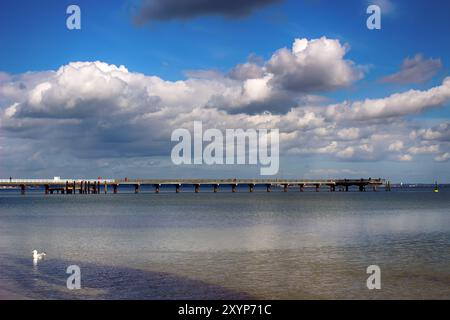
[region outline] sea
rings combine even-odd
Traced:
[[[277,188],[270,193],[258,188],[251,194],[243,185],[235,194],[224,188],[214,194],[211,188],[202,186],[201,193],[194,193],[192,188],[185,188],[178,194],[171,188],[163,188],[158,195],[150,187],[135,195],[134,189],[121,189],[118,194],[61,194],[45,195],[43,190],[28,190],[24,196],[17,190],[0,190],[0,299],[250,299],[450,299],[450,188],[442,188],[438,194],[430,188],[395,188],[391,191],[337,192],[290,189],[287,193]],[[369,266],[378,266],[379,289],[368,286],[368,280],[373,274]],[[79,268],[80,289],[73,289],[73,265]],[[32,258],[33,249],[46,253],[45,258],[36,262]]]

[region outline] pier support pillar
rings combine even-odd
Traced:
[[[253,184],[249,184],[249,191],[251,194],[254,190],[255,185]]]
[[[104,193],[107,194],[107,190],[108,186],[107,187],[107,182],[104,182]]]
[[[349,187],[347,184],[345,187],[345,192],[348,192],[349,191]]]
[[[200,185],[199,184],[195,184],[195,193],[199,193],[200,191]]]
[[[365,186],[363,185],[359,185],[359,191],[361,192],[365,191]]]
[[[304,192],[304,184],[300,184],[299,186],[300,192]]]
[[[283,190],[284,192],[288,192],[288,184],[284,184],[283,186]]]
[[[218,184],[214,184],[213,189],[215,194],[216,193],[219,191],[219,185]]]
[[[378,191],[377,186],[378,185],[373,185],[373,192],[377,192]]]
[[[45,194],[48,195],[49,193],[49,185],[45,185],[44,189],[45,187]]]
[[[321,185],[317,184],[315,186],[315,191],[318,192],[319,192],[320,188],[320,186]]]
[[[141,185],[137,184],[135,186],[135,194],[138,194],[140,191],[140,186]]]
[[[160,193],[160,185],[158,184],[156,185],[155,186],[155,193]]]
[[[118,192],[118,184],[113,184],[113,194],[117,194]]]
[[[266,188],[267,192],[269,192],[270,194],[271,190],[271,184],[266,184]]]
[[[232,186],[232,193],[236,193],[237,189],[237,185],[235,184],[230,185]]]
[[[26,189],[26,185],[22,184],[23,185],[20,185],[21,190],[21,194],[24,195],[25,195]]]
[[[68,194],[69,194],[69,183],[70,182],[66,181],[65,188],[65,193]]]
[[[181,191],[181,186],[182,185],[178,184],[174,187],[176,187],[176,193],[180,193]]]

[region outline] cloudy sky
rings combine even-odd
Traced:
[[[203,121],[204,128],[279,128],[281,163],[277,178],[384,177],[397,182],[450,182],[450,29],[450,2],[437,0],[426,1],[362,0],[337,1],[241,0],[180,0],[76,1],[17,1],[0,1],[0,177],[178,177],[259,177],[259,168],[254,166],[175,166],[170,159],[172,131],[177,128],[192,128],[193,121]],[[75,3],[81,7],[82,30],[66,29],[66,7]],[[379,4],[382,11],[382,30],[368,30],[366,9],[369,4]]]

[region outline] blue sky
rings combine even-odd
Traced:
[[[4,112],[15,103],[22,112],[15,112],[15,120],[4,118],[0,125],[0,145],[6,150],[14,150],[43,161],[42,151],[58,143],[46,137],[57,135],[62,126],[50,124],[40,141],[24,132],[25,122],[32,128],[38,119],[56,119],[51,113],[33,118],[26,109],[31,104],[14,97],[6,87],[25,83],[28,95],[40,82],[49,82],[47,72],[75,62],[101,61],[109,65],[125,66],[129,73],[151,76],[172,83],[191,80],[193,71],[214,71],[224,77],[239,64],[255,59],[269,71],[270,58],[281,48],[291,48],[295,39],[318,39],[322,37],[339,40],[341,46],[348,46],[343,60],[352,62],[361,75],[324,90],[288,92],[289,97],[275,97],[283,103],[294,95],[296,100],[317,97],[317,105],[298,106],[298,116],[306,116],[303,112],[349,101],[363,101],[367,99],[381,99],[413,89],[423,92],[442,86],[444,79],[449,76],[450,41],[448,35],[450,28],[450,3],[446,1],[415,1],[373,0],[325,1],[315,0],[293,1],[270,1],[266,4],[255,4],[249,14],[211,12],[161,19],[150,18],[138,24],[135,17],[146,8],[141,1],[19,1],[3,1],[0,5],[0,70],[4,75],[0,111]],[[315,136],[310,138],[330,145],[339,129],[357,128],[360,133],[370,126],[373,130],[355,138],[354,145],[345,137],[336,149],[356,148],[371,149],[370,143],[376,144],[374,153],[387,153],[389,148],[398,152],[389,156],[367,155],[336,158],[337,150],[332,155],[305,151],[296,145],[282,152],[281,176],[362,175],[386,176],[396,181],[407,180],[430,182],[436,179],[450,181],[448,128],[450,109],[447,93],[443,93],[442,101],[436,106],[426,103],[394,118],[381,116],[377,119],[365,119],[366,123],[327,119],[323,116],[332,136]],[[64,145],[61,158],[65,161],[75,154],[89,153],[80,158],[94,158],[99,167],[82,165],[73,173],[63,167],[49,168],[31,163],[18,166],[13,158],[6,157],[0,164],[0,175],[70,175],[94,175],[98,172],[108,176],[108,169],[120,176],[161,174],[161,165],[171,174],[179,176],[180,171],[169,164],[163,136],[154,140],[155,145],[144,143],[122,149],[116,138],[104,138],[105,133],[94,131],[94,138],[77,146],[75,151]],[[417,65],[431,75],[424,80],[418,74],[408,75],[411,79],[383,81],[401,71],[401,64],[408,58],[413,59],[419,54]],[[77,119],[80,125],[92,127],[112,120],[104,116],[105,109],[89,116],[58,114],[57,118]],[[366,8],[372,2],[382,7],[382,30],[366,29]],[[68,30],[65,26],[67,16],[64,11],[72,3],[81,7],[82,30]],[[383,139],[394,142],[415,132],[402,148],[390,147],[390,141],[385,141],[384,150],[379,143],[367,140],[376,132],[388,132],[391,125],[399,129]],[[223,105],[217,109],[229,114],[257,115],[261,110],[249,109],[246,105],[232,110]],[[198,167],[187,170],[192,175],[213,175],[210,168]],[[96,152],[112,146],[117,151],[112,162],[107,166],[108,153]],[[318,127],[296,128],[293,132],[300,136],[304,130],[318,132],[320,124],[314,124]],[[238,167],[236,175],[255,175],[249,168]],[[286,115],[293,106],[289,104],[284,108],[269,111]],[[235,168],[214,168],[223,176]],[[181,111],[173,106],[173,120]],[[25,75],[32,71],[36,76],[31,80]],[[158,151],[150,152],[140,150],[150,147]],[[123,121],[132,121],[130,114]],[[185,0],[188,9],[191,1]],[[125,124],[121,129],[127,131]]]
[[[347,56],[351,59],[369,65],[376,65],[366,79],[373,79],[396,70],[403,59],[419,52],[430,57],[450,57],[450,45],[444,35],[450,28],[448,16],[450,3],[443,1],[392,1],[395,7],[382,16],[382,31],[370,31],[365,26],[367,16],[365,10],[370,2],[362,0],[336,1],[286,1],[267,6],[247,17],[234,18],[203,16],[184,21],[150,22],[143,26],[137,26],[132,22],[133,10],[138,4],[128,1],[76,1],[82,10],[82,30],[74,32],[65,28],[65,8],[74,1],[43,0],[39,1],[3,1],[0,16],[1,54],[0,69],[7,72],[16,73],[54,69],[71,61],[83,61],[100,60],[118,65],[122,64],[132,71],[155,74],[167,79],[175,80],[183,78],[185,70],[214,68],[225,71],[242,62],[252,53],[267,58],[278,48],[290,46],[293,39],[301,37],[316,38],[326,35],[331,38],[338,38],[350,45],[352,49]]]

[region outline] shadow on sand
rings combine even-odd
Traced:
[[[32,260],[4,255],[1,267],[1,278],[13,286],[5,289],[12,293],[20,295],[25,298],[38,299],[150,299],[154,300],[167,299],[213,299],[217,300],[224,299],[251,299],[252,297],[244,293],[236,292],[222,287],[197,280],[190,279],[169,273],[149,271],[123,267],[98,265],[91,263],[83,263],[52,259],[41,261],[37,266],[33,266]],[[69,290],[66,286],[67,279],[70,275],[65,273],[68,265],[78,265],[81,269],[81,290]]]

